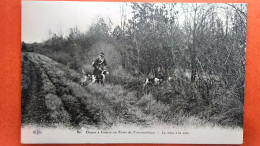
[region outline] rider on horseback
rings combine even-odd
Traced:
[[[94,64],[92,64],[94,68],[93,75],[97,75],[102,73],[101,72],[105,69],[106,69],[107,64],[105,59],[104,58],[104,53],[102,52],[93,63]]]

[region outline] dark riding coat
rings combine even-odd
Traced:
[[[103,61],[98,57],[93,64],[94,69],[93,74],[94,75],[102,74],[101,73],[103,68],[107,66],[107,64],[105,58]]]

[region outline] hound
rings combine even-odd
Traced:
[[[104,70],[99,74],[95,75],[91,75],[91,80],[92,80],[91,84],[95,83],[99,83],[103,85],[104,85],[106,77],[104,77],[110,73],[106,70]]]
[[[96,83],[100,83],[100,84],[104,85],[106,77],[105,76],[110,73],[106,70],[101,71],[100,74],[95,75],[91,74],[86,74],[83,69],[82,72],[84,74],[82,78],[81,79],[81,85],[85,85],[83,84],[88,80],[92,81],[91,82],[90,84]]]
[[[145,79],[145,84],[144,82],[143,87],[144,89],[147,84],[154,85],[162,84],[165,80],[164,77],[159,77],[161,78],[149,78]],[[172,77],[168,77],[167,81],[171,81],[172,79]]]
[[[82,69],[83,76],[82,77],[80,80],[80,83],[82,86],[85,85],[86,82],[89,78],[89,74],[86,74],[84,70]]]

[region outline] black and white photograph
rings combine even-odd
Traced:
[[[208,144],[243,144],[243,136],[246,52],[247,16],[247,3],[146,3],[112,2],[30,1],[22,1],[22,28],[21,59],[22,63],[21,100],[21,143],[159,143]]]

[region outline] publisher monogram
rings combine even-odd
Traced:
[[[42,131],[38,129],[37,129],[33,131],[33,134],[38,135],[42,134]]]

